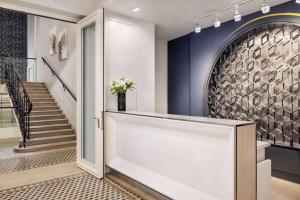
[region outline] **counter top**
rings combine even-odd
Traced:
[[[257,150],[265,149],[266,148],[272,145],[268,142],[258,141],[257,142]]]
[[[183,121],[210,124],[228,126],[242,126],[246,125],[255,124],[255,122],[253,121],[246,121],[232,120],[224,119],[208,118],[204,117],[186,116],[182,115],[164,114],[147,112],[127,111],[119,111],[107,110],[106,113],[113,113],[122,115],[126,115],[139,116],[155,118],[166,119]]]

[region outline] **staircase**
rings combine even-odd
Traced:
[[[25,87],[33,106],[30,115],[30,139],[26,141],[26,147],[15,147],[15,152],[23,153],[28,152],[32,152],[62,148],[76,146],[76,137],[75,132],[72,128],[68,121],[49,92],[48,89],[44,83],[39,83],[23,82]]]

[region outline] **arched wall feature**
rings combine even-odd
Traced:
[[[212,71],[208,84],[208,98],[209,117],[223,118],[243,120],[253,120],[257,122],[257,135],[259,139],[265,140],[269,140],[276,144],[293,147],[300,148],[300,42],[300,26],[286,23],[271,23],[259,26],[237,37],[220,55]]]

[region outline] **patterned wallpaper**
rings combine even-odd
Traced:
[[[17,58],[27,58],[27,15],[21,13],[0,9],[0,54],[8,54],[12,57]],[[27,62],[25,61],[20,64],[17,64],[16,67],[21,77],[26,81],[26,74]]]
[[[276,144],[293,147],[300,148],[300,46],[300,26],[289,24],[269,24],[257,28],[241,36],[228,47],[220,58],[212,73],[209,85],[209,117],[245,120],[253,120],[257,122],[257,135],[259,139],[271,141]]]

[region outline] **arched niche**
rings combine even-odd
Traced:
[[[257,122],[257,135],[259,139],[268,140],[280,145],[299,148],[300,138],[300,34],[300,27],[295,23],[283,21],[279,22],[269,22],[264,21],[244,28],[232,34],[224,44],[214,62],[207,81],[207,113],[209,117],[220,118],[243,120],[253,120]]]

